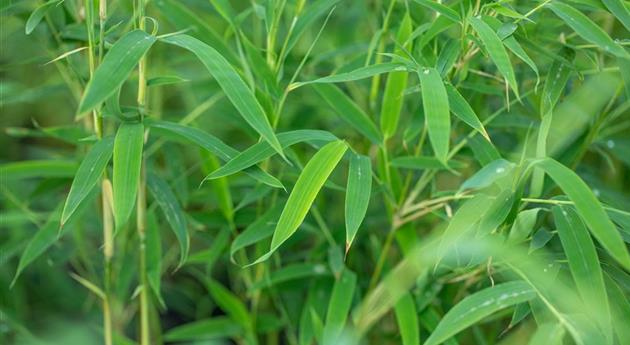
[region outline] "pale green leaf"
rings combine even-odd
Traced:
[[[272,129],[266,114],[249,87],[245,83],[226,59],[216,50],[212,47],[193,37],[186,35],[179,35],[162,38],[164,42],[178,46],[188,50],[195,54],[219,84],[226,95],[248,124],[260,134],[278,153],[284,157],[281,146]]]
[[[418,316],[416,309],[415,302],[411,294],[407,293],[397,302],[394,309],[399,331],[401,335],[402,345],[416,345],[420,344],[420,336]]]
[[[147,187],[160,207],[166,219],[174,233],[179,243],[180,251],[180,258],[178,266],[183,265],[187,258],[190,246],[190,237],[187,230],[187,224],[185,215],[175,195],[168,184],[162,179],[154,173],[147,174]]]
[[[351,153],[350,158],[347,186],[345,200],[346,251],[347,253],[367,212],[372,186],[372,171],[370,158],[366,156]]]
[[[467,297],[450,309],[440,322],[435,330],[426,341],[424,345],[435,345],[443,342],[468,327],[476,323],[486,317],[500,310],[515,304],[521,303],[530,300],[536,296],[534,289],[526,283],[522,281],[512,281],[514,282],[501,283],[489,288],[484,289]]]
[[[480,18],[476,17],[470,17],[470,23],[479,36],[485,47],[490,57],[517,96],[519,98],[519,92],[514,70],[511,63],[502,41],[491,27]]]
[[[315,90],[336,112],[342,119],[367,138],[374,144],[380,144],[382,139],[380,132],[367,114],[351,99],[342,91],[337,87],[331,84],[313,84],[312,86]]]
[[[133,30],[116,41],[94,73],[87,85],[78,110],[78,115],[84,115],[104,101],[121,87],[134,68],[156,40],[157,38],[141,30]]]
[[[83,201],[98,182],[113,153],[114,137],[107,137],[95,143],[93,147],[88,152],[78,168],[63,209],[61,220],[61,226],[68,221],[79,205]]]
[[[323,340],[323,344],[337,344],[340,337],[345,327],[347,316],[351,308],[357,278],[355,273],[345,268],[341,275],[335,282],[328,306],[324,327]]]
[[[450,135],[450,128],[449,99],[442,79],[438,71],[433,68],[427,68],[418,73],[421,86],[423,106],[429,137],[436,157],[442,162],[446,162],[449,149]]]
[[[614,225],[593,193],[582,179],[574,172],[560,163],[550,158],[546,158],[535,163],[535,166],[542,168],[555,182],[572,201],[581,217],[588,226],[593,235],[611,255],[614,259],[627,269],[630,269],[630,256],[621,236]]]
[[[113,153],[113,203],[115,223],[117,227],[123,226],[128,220],[133,210],[136,200],[140,176],[144,138],[144,126],[140,123],[122,123],[118,130],[115,139]]]
[[[622,58],[627,58],[629,57],[628,53],[607,34],[604,30],[585,15],[571,6],[563,2],[555,1],[547,4],[548,7],[580,36],[584,39],[600,47],[606,52]]]

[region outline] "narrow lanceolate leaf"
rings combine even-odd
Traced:
[[[245,330],[250,341],[249,344],[255,343],[254,328],[252,320],[246,307],[240,299],[222,285],[214,280],[208,280],[207,285],[213,299],[220,307],[227,314]]]
[[[239,152],[226,144],[218,138],[197,128],[186,126],[171,122],[163,121],[150,121],[149,124],[152,127],[164,130],[185,140],[193,143],[215,155],[223,161],[228,161],[237,156]],[[245,170],[245,173],[263,183],[276,188],[280,188],[285,189],[282,183],[272,176],[257,167],[252,167],[254,168]]]
[[[461,18],[459,14],[454,10],[436,1],[428,0],[415,0],[415,2],[425,7],[429,8],[433,10],[456,23],[461,22]]]
[[[420,338],[418,317],[414,299],[411,294],[407,293],[396,302],[395,309],[394,309],[397,322],[402,341],[402,345],[415,345],[420,344]]]
[[[408,75],[408,71],[397,71],[389,73],[385,87],[380,117],[380,127],[384,137],[386,139],[396,134],[397,129],[404,98],[404,92],[407,86]],[[411,43],[404,44],[408,41],[412,31],[412,20],[408,13],[406,13],[400,26],[396,39],[397,44],[401,45],[395,49],[394,54],[399,55],[404,54],[403,48],[411,52]]]
[[[547,6],[582,38],[602,48],[605,52],[610,53],[619,57],[625,58],[629,57],[628,53],[609,36],[604,30],[585,15],[579,11],[567,4],[559,1],[555,1],[547,4]]]
[[[292,84],[291,88],[292,90],[304,85],[318,83],[334,83],[354,81],[385,73],[396,71],[406,71],[407,67],[403,64],[399,63],[393,63],[382,63],[361,67],[352,71],[332,75],[320,78],[310,81],[300,82]]]
[[[418,73],[421,85],[423,106],[429,137],[436,157],[442,162],[446,162],[449,149],[450,126],[449,101],[447,93],[439,72],[433,68],[427,68]]]
[[[611,13],[622,23],[626,30],[630,31],[630,10],[628,9],[628,5],[624,4],[624,0],[602,0],[602,2]]]
[[[491,141],[485,128],[472,108],[462,95],[457,90],[455,87],[449,84],[446,84],[446,89],[448,96],[448,100],[450,109],[454,115],[480,133],[489,141]]]
[[[206,179],[215,179],[233,174],[248,168],[272,156],[275,152],[271,146],[266,142],[259,142],[235,156],[224,165],[207,176]],[[283,149],[290,146],[304,141],[319,142],[329,142],[339,139],[329,132],[317,130],[297,130],[278,134],[278,138]]]
[[[336,112],[343,120],[349,124],[360,133],[369,139],[373,144],[381,144],[381,135],[376,126],[365,112],[352,100],[342,91],[337,87],[331,84],[314,84],[312,86],[316,91]]]
[[[593,235],[611,255],[615,259],[626,269],[630,269],[630,255],[620,234],[593,193],[582,179],[574,172],[560,163],[550,158],[546,158],[537,162],[536,166],[542,168],[555,182],[573,202],[577,210],[581,217],[588,226]]]
[[[87,197],[90,192],[98,182],[113,153],[114,137],[107,137],[97,142],[86,155],[78,169],[72,184],[62,212],[61,223],[62,227],[76,210],[80,203]]]
[[[485,47],[487,52],[499,71],[507,81],[510,86],[516,95],[519,97],[518,84],[517,85],[515,74],[507,53],[501,40],[492,28],[480,18],[476,17],[469,18],[472,26],[479,36]]]
[[[553,213],[556,226],[564,251],[567,257],[572,276],[575,282],[582,299],[590,309],[590,313],[598,311],[596,319],[600,324],[603,330],[611,337],[611,328],[610,309],[603,276],[595,246],[587,230],[582,221],[571,207],[563,206],[557,206],[553,208]]]
[[[164,42],[179,46],[190,51],[196,55],[219,84],[226,95],[249,125],[259,133],[279,154],[283,156],[282,148],[272,129],[268,119],[261,105],[259,104],[251,90],[245,83],[226,59],[217,51],[212,47],[191,36],[185,35],[167,37],[162,39]]]
[[[338,340],[345,326],[348,313],[351,307],[357,278],[355,273],[345,268],[341,275],[335,283],[329,303],[324,327],[323,344],[339,344]]]
[[[401,157],[397,157],[391,160],[390,164],[395,167],[418,170],[433,169],[443,169],[460,168],[466,166],[460,162],[452,160],[446,164],[436,158],[432,157],[414,156],[403,156]]]
[[[167,183],[158,176],[150,172],[147,177],[147,187],[162,210],[166,219],[174,233],[179,243],[180,249],[180,257],[179,266],[183,265],[188,255],[190,244],[190,238],[187,230],[186,217],[175,195]]]
[[[239,325],[239,324],[227,317],[221,316],[213,318],[197,321],[186,324],[167,330],[164,335],[164,339],[167,341],[177,342],[201,340],[206,341],[210,339],[217,339],[235,337],[243,333],[243,329]]]
[[[7,181],[31,178],[72,178],[77,170],[77,163],[73,161],[55,160],[50,160],[33,160],[13,162],[0,165],[0,174],[2,177],[3,181]]]
[[[562,345],[562,340],[565,334],[565,330],[561,323],[553,323],[549,322],[538,325],[536,331],[530,339],[527,345],[536,345],[540,344],[555,345]]]
[[[347,253],[364,218],[367,211],[371,192],[372,174],[370,157],[356,154],[351,154],[349,168],[347,186],[345,200],[345,215],[346,237],[346,253]]]
[[[555,60],[549,70],[547,79],[545,81],[542,94],[540,108],[540,113],[541,117],[546,116],[553,109],[560,98],[571,74],[572,70],[566,63],[561,60]],[[564,57],[569,61],[572,61],[575,54],[573,50],[566,49],[563,53]]]
[[[41,21],[49,10],[54,6],[59,4],[63,2],[63,0],[51,0],[36,8],[31,14],[28,19],[25,28],[25,32],[28,36],[32,32]]]
[[[156,40],[157,38],[141,30],[135,30],[126,34],[117,41],[110,49],[88,83],[79,107],[78,114],[82,115],[96,107],[119,89],[142,57],[146,53]]]
[[[436,345],[445,341],[461,331],[488,316],[496,312],[512,305],[528,301],[536,296],[534,289],[526,283],[522,281],[515,281],[495,285],[468,296],[448,311],[435,330],[427,340],[424,345]]]
[[[113,153],[113,184],[114,214],[115,222],[117,227],[123,226],[129,218],[133,210],[135,204],[140,176],[140,170],[142,162],[143,139],[144,135],[144,126],[140,123],[123,123],[119,128],[115,139]]]
[[[269,258],[287,239],[293,235],[306,216],[318,193],[331,173],[343,156],[348,147],[344,141],[336,141],[328,144],[318,151],[306,165],[299,177],[286,203],[279,220],[275,228],[269,252],[257,259],[253,264],[262,262]]]

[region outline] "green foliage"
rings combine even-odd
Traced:
[[[156,0],[2,1],[2,82],[0,96],[3,130],[0,164],[0,343],[5,344],[312,344],[499,344],[504,345],[541,344],[613,345],[630,343],[630,93],[630,8],[625,0],[573,1],[372,0],[368,1],[312,0]]]

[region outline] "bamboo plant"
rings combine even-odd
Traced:
[[[630,140],[630,4],[623,0],[582,1],[376,0],[209,0],[32,0],[2,2],[2,123],[1,201],[0,338],[3,344],[380,344],[581,344],[630,344]]]

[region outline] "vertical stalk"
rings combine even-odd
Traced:
[[[145,235],[146,225],[146,162],[143,156],[141,168],[140,178],[137,196],[137,228],[139,239],[140,260],[139,265],[140,284],[141,286],[139,300],[140,298],[140,345],[148,345],[151,343],[150,338],[148,306],[149,302],[148,292],[149,293],[146,265],[146,237]],[[139,60],[138,73],[138,85],[137,102],[140,114],[141,122],[144,118],[144,115],[147,95],[146,94],[146,69],[147,59],[145,55]],[[134,13],[138,19],[138,28],[145,31],[145,13],[144,15],[145,0],[139,0],[134,9],[138,13]]]
[[[103,225],[104,268],[103,277],[104,290],[105,295],[103,299],[103,336],[105,345],[112,345],[113,341],[111,297],[111,265],[114,252],[113,237],[113,213],[111,205],[112,197],[112,187],[107,177],[107,172],[105,171],[102,177],[101,204],[102,209]],[[97,65],[102,60],[103,48],[104,23],[106,18],[106,0],[99,0],[99,18],[100,26],[98,54],[98,61],[96,58],[96,53],[94,29],[94,2],[91,0],[85,0],[84,3],[86,17],[86,27],[88,34],[88,59],[90,78],[92,78]],[[103,123],[99,108],[92,111],[94,131],[98,139],[102,139],[103,135]]]

